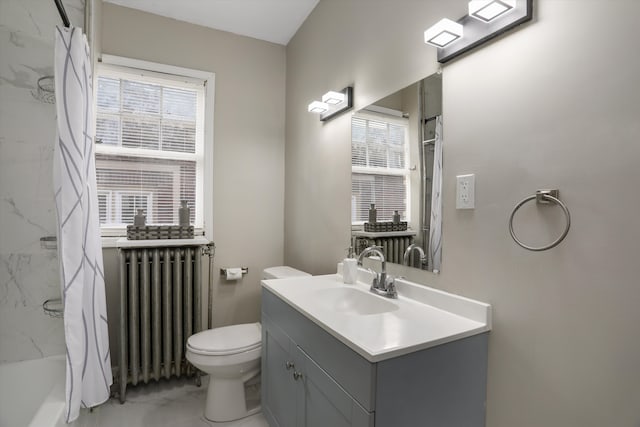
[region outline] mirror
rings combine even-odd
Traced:
[[[352,245],[357,256],[364,248],[372,245],[381,246],[387,262],[401,264],[436,272],[440,272],[441,250],[441,206],[440,193],[442,177],[442,76],[437,72],[354,113],[352,117]]]

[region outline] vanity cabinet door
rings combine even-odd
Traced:
[[[296,427],[296,382],[293,377],[294,369],[294,360],[292,350],[295,346],[287,335],[279,328],[271,323],[268,318],[263,315],[262,322],[262,341],[263,345],[262,358],[262,404],[263,412],[269,423],[270,427]]]
[[[372,364],[277,296],[263,288],[262,295],[262,313],[271,323],[285,334],[325,371],[333,378],[364,408],[369,412],[373,412],[375,408],[375,398],[376,364]]]
[[[373,413],[369,413],[360,406],[345,390],[298,346],[295,355],[295,371],[297,410],[297,427],[372,427],[374,418]]]

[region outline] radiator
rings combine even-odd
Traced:
[[[120,286],[120,328],[119,383],[121,403],[125,401],[127,384],[135,385],[167,378],[191,375],[197,372],[185,359],[186,340],[193,334],[202,330],[201,319],[201,246],[181,246],[183,247],[119,248]]]
[[[359,237],[357,238],[356,251],[358,254],[368,246],[379,246],[383,248],[382,251],[386,261],[392,263],[403,264],[403,258],[405,250],[412,244],[414,240],[413,236],[395,236],[393,237],[387,237],[365,238]]]

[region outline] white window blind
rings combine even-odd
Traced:
[[[352,119],[352,224],[361,224],[368,221],[368,212],[372,202],[376,205],[378,221],[391,221],[395,210],[399,211],[402,220],[408,220],[409,205],[408,194],[408,129],[407,120],[391,118],[386,119],[382,116],[356,115]]]
[[[204,82],[181,77],[119,67],[100,66],[97,71],[96,106],[96,170],[101,226],[105,235],[114,230],[121,231],[132,222],[137,209],[144,209],[148,224],[177,224],[180,201],[187,200],[191,210],[191,223],[197,228],[203,227],[203,215],[204,119]]]

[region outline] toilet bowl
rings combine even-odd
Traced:
[[[259,411],[261,406],[247,407],[245,396],[245,383],[260,373],[261,336],[261,325],[257,323],[221,327],[201,332],[190,337],[187,342],[186,357],[194,366],[209,375],[209,381],[205,411],[205,417],[212,421],[221,422],[230,421],[245,417]]]
[[[186,348],[186,357],[192,365],[209,375],[209,383],[204,414],[208,420],[216,422],[225,422],[237,420],[259,412],[261,408],[259,402],[247,395],[247,383],[259,384],[261,345],[262,336],[260,323],[248,323],[215,328],[200,332],[188,338]],[[306,276],[310,274],[285,266],[264,269],[262,279],[273,279]]]

